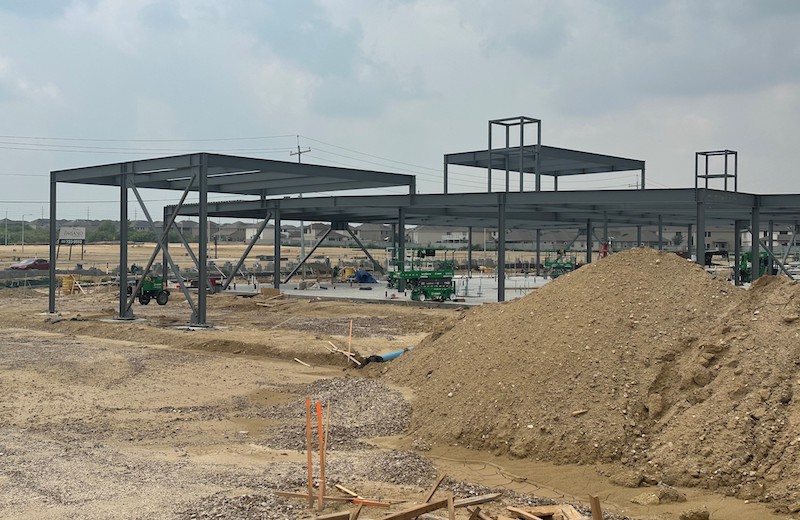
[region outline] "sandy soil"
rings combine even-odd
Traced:
[[[768,507],[696,489],[682,489],[689,501],[655,506],[639,506],[628,501],[648,488],[630,489],[608,481],[616,467],[600,462],[554,465],[539,460],[465,449],[463,445],[419,446],[419,431],[408,425],[420,422],[432,403],[421,385],[390,383],[386,377],[402,365],[382,364],[359,370],[323,347],[330,341],[346,348],[350,319],[354,324],[353,349],[365,355],[421,344],[430,333],[439,336],[465,320],[465,311],[313,300],[273,300],[217,295],[209,299],[209,321],[218,326],[208,330],[187,330],[189,307],[177,300],[164,307],[136,305],[136,322],[115,322],[116,295],[108,292],[58,297],[59,316],[46,316],[46,294],[28,289],[0,290],[0,506],[0,518],[176,518],[304,518],[314,514],[303,501],[276,497],[272,490],[305,490],[304,396],[326,403],[331,409],[330,448],[326,482],[338,482],[368,497],[420,500],[441,470],[449,474],[437,497],[453,491],[459,497],[499,487],[506,491],[505,501],[483,509],[497,516],[506,505],[541,499],[566,500],[580,507],[589,493],[599,494],[612,518],[677,519],[680,512],[705,505],[716,519],[783,519]],[[380,518],[385,511],[365,508],[361,518]],[[437,415],[430,418],[442,428],[450,428]],[[469,405],[451,413],[471,414]],[[313,366],[307,367],[293,361],[295,357]],[[453,361],[443,356],[440,367]],[[459,509],[458,519],[469,515]],[[329,506],[326,513],[344,506]]]

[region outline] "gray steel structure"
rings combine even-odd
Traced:
[[[184,190],[179,204],[164,208],[164,231],[145,271],[149,270],[160,249],[164,255],[164,269],[171,268],[193,310],[192,324],[206,325],[206,291],[199,290],[195,305],[167,251],[167,234],[177,215],[196,216],[200,221],[199,254],[196,260],[200,280],[207,283],[207,222],[209,217],[251,218],[262,219],[261,232],[271,218],[275,223],[274,286],[280,287],[280,221],[310,220],[331,222],[331,229],[350,231],[349,224],[370,222],[391,223],[396,229],[395,243],[403,255],[406,224],[437,224],[471,228],[495,226],[498,230],[498,301],[504,300],[505,230],[518,228],[537,229],[556,227],[584,228],[587,236],[586,263],[591,262],[595,226],[602,226],[606,238],[609,225],[658,226],[660,236],[664,226],[686,225],[698,251],[705,251],[706,225],[726,223],[738,230],[762,230],[761,222],[789,224],[797,228],[800,223],[800,194],[760,195],[705,188],[571,191],[542,191],[418,194],[412,176],[202,153],[51,172],[50,312],[55,312],[56,183],[63,182],[120,186],[120,220],[126,224],[129,188],[142,203],[137,187]],[[462,153],[445,156],[445,163],[492,169],[498,165],[540,175],[570,175],[639,169],[644,183],[644,162],[636,160],[536,145],[531,156],[528,145]],[[292,198],[266,198],[277,195],[376,187],[380,186],[409,186],[408,195],[351,195]],[[127,274],[120,272],[120,319],[131,318],[132,298],[126,298]],[[206,201],[209,192],[260,196],[257,200]],[[127,224],[121,228],[120,266],[126,266]],[[762,246],[778,265],[783,265],[763,242],[753,239],[752,257],[756,259]],[[200,203],[183,204],[189,191],[200,191]],[[256,234],[240,259],[235,270],[241,266],[260,233]],[[741,247],[737,233],[735,275],[738,284],[738,257]],[[703,262],[704,254],[697,254],[698,264]]]
[[[132,305],[136,293],[142,282],[140,278],[130,297],[126,293],[128,285],[127,264],[129,192],[133,192],[154,232],[154,222],[139,192],[140,188],[179,190],[183,193],[176,207],[180,209],[190,192],[198,192],[199,199],[197,215],[200,219],[198,253],[196,257],[184,237],[180,237],[198,269],[199,278],[197,302],[193,300],[176,265],[169,254],[167,238],[178,212],[174,211],[164,217],[164,225],[156,246],[144,270],[144,275],[149,272],[159,252],[163,255],[164,275],[166,280],[167,269],[171,269],[192,309],[192,325],[206,325],[206,286],[208,282],[208,226],[207,197],[209,193],[257,196],[264,202],[268,196],[398,186],[408,187],[409,193],[415,193],[416,188],[414,176],[380,172],[302,164],[208,153],[198,153],[52,171],[50,177],[50,231],[49,312],[55,313],[57,218],[57,183],[115,186],[120,188],[120,262],[119,319],[133,319]]]

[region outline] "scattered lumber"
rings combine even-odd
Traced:
[[[363,505],[359,505],[357,509],[351,515],[349,520],[357,520],[360,514],[363,507]]]
[[[302,365],[307,367],[311,367],[311,365],[295,357],[296,358],[293,358],[294,361]]]
[[[411,507],[411,508],[385,516],[380,520],[410,520],[425,513],[448,507],[448,500],[446,499],[441,500]]]
[[[351,361],[352,361],[359,366],[362,366],[362,363],[356,359],[356,357],[351,353],[338,348],[336,345],[329,341],[329,345],[331,345],[332,349],[329,348],[330,351],[336,353],[341,353]]]

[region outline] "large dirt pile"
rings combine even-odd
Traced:
[[[800,468],[800,407],[794,397],[800,390],[800,290],[788,281],[767,277],[747,291],[710,277],[702,268],[670,253],[638,249],[617,254],[560,278],[527,297],[509,303],[486,305],[470,311],[453,327],[399,359],[388,372],[393,379],[416,389],[412,434],[423,443],[454,444],[558,462],[621,462],[656,478],[683,485],[700,485],[747,497],[776,498],[787,504],[799,500]]]

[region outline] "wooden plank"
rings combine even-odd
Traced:
[[[445,473],[441,473],[436,481],[426,496],[424,502],[430,502],[435,493],[442,482],[446,475]]]
[[[507,510],[515,515],[515,517],[520,519],[527,520],[544,520],[540,517],[526,511],[520,508],[515,507],[511,506],[507,506]]]
[[[294,361],[302,365],[307,367],[311,367],[311,365],[295,357],[296,358],[293,358]]]
[[[453,497],[451,493],[447,498],[448,516],[448,520],[456,520],[455,517],[455,509],[453,501]]]
[[[447,499],[431,502],[416,506],[382,517],[382,520],[409,520],[423,514],[447,507],[448,503]]]
[[[359,497],[349,498],[350,503],[371,507],[384,507],[386,508],[391,507],[391,503],[387,502],[372,500],[367,499]]]
[[[334,488],[335,487],[339,490],[355,498],[355,497],[359,497],[359,495],[353,491],[339,484],[334,484]]]
[[[591,507],[592,517],[593,520],[603,520],[603,515],[599,499],[599,497],[590,495],[589,498]]]
[[[503,494],[500,493],[489,493],[491,494],[480,495],[472,497],[457,499],[453,502],[456,508],[465,507],[480,504],[496,500],[498,498]]]
[[[306,493],[291,492],[277,491],[272,491],[273,494],[280,496],[291,498],[301,498],[308,499],[310,496]],[[328,501],[337,502],[352,502],[354,499],[350,497],[332,496],[325,496],[324,500]],[[310,495],[312,506],[313,506],[314,495]]]
[[[364,505],[359,505],[357,509],[352,513],[349,520],[357,520],[362,510],[363,506]]]

